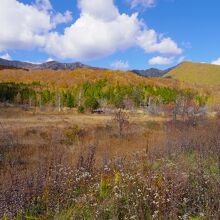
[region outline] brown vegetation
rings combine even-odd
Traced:
[[[28,71],[22,70],[4,70],[0,71],[0,82],[17,82],[30,83],[35,82],[48,83],[49,85],[53,85],[59,87],[71,87],[78,84],[82,83],[86,81],[92,82],[97,81],[102,79],[106,79],[113,84],[117,82],[121,84],[131,84],[135,85],[136,84],[145,83],[150,85],[167,86],[174,86],[176,83],[176,87],[181,84],[167,79],[159,78],[144,78],[133,73],[129,72],[118,71],[108,70],[100,70],[82,69],[78,69],[73,71],[64,70],[60,71],[46,70],[32,70]]]
[[[184,122],[179,120],[174,124],[165,118],[159,120],[155,117],[149,118],[130,114],[126,119],[130,122],[123,131],[123,135],[119,137],[118,121],[113,121],[111,115],[89,115],[44,113],[16,112],[21,115],[17,120],[13,110],[1,110],[0,147],[0,216],[10,219],[15,216],[20,219],[122,219],[219,219],[220,207],[220,150],[220,123],[219,119],[198,118]]]

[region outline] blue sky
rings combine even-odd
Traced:
[[[164,69],[184,60],[189,60],[197,62],[204,62],[220,64],[220,0],[114,0],[50,0],[0,0],[0,25],[2,38],[0,35],[0,57],[16,60],[28,61],[37,63],[52,59],[64,62],[72,62],[79,61],[90,65],[110,68],[123,69],[146,69],[152,67]],[[65,28],[67,33],[64,33]]]

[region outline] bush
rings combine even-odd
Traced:
[[[96,109],[99,108],[99,104],[96,98],[92,97],[87,97],[84,104],[85,104],[86,109],[92,110],[91,111]]]
[[[77,112],[80,113],[84,113],[85,111],[85,110],[84,106],[80,105],[79,107],[78,105]]]
[[[75,107],[75,99],[73,95],[73,93],[72,95],[69,91],[66,96],[67,107],[71,108]]]
[[[66,133],[66,137],[71,141],[74,141],[76,137],[82,136],[83,134],[83,130],[78,127],[80,126],[76,125],[73,125],[73,127],[69,129]]]

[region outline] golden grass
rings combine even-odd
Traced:
[[[49,112],[42,113],[25,112],[16,108],[8,109],[1,109],[0,114],[0,122],[3,126],[5,130],[10,132],[17,140],[22,140],[22,144],[30,146],[38,146],[50,144],[49,140],[54,136],[58,139],[59,143],[66,139],[65,133],[75,125],[86,131],[86,136],[82,141],[80,145],[78,146],[77,142],[73,144],[73,151],[77,150],[79,154],[83,147],[88,145],[97,141],[96,138],[97,134],[99,138],[97,145],[98,157],[98,162],[100,162],[106,150],[113,157],[118,156],[122,156],[135,150],[145,149],[145,142],[146,143],[143,138],[143,134],[146,130],[148,121],[158,124],[162,123],[164,121],[168,120],[168,118],[156,116],[157,117],[134,113],[129,115],[130,126],[125,130],[129,133],[129,138],[117,138],[117,124],[112,121],[113,115],[78,114],[76,111],[71,111],[67,113]],[[106,125],[114,128],[110,135],[106,129]],[[137,138],[143,139],[141,140],[137,147]],[[0,128],[0,134],[2,131]]]
[[[200,63],[186,62],[184,62],[166,74],[165,77],[169,77],[182,81],[199,85],[207,85],[209,86],[220,85],[220,66],[216,65]]]

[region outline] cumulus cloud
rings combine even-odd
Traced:
[[[78,0],[78,5],[80,12],[79,18],[71,25],[66,27],[63,33],[56,32],[56,26],[61,23],[68,23],[72,18],[71,12],[67,11],[62,14],[58,12],[54,12],[53,8],[49,0],[36,0],[35,3],[30,5],[21,3],[17,0],[1,0],[0,15],[0,26],[3,31],[0,36],[0,51],[12,49],[30,49],[39,48],[49,54],[59,58],[81,59],[82,60],[94,59],[107,56],[119,51],[125,50],[132,47],[141,47],[147,53],[157,52],[163,54],[180,54],[182,51],[174,41],[168,37],[160,37],[156,31],[148,28],[146,24],[139,18],[137,13],[130,15],[124,13],[120,13],[113,0]],[[150,0],[146,1],[134,1],[134,5],[138,3],[152,4]]]
[[[101,19],[105,21],[110,21],[115,19],[119,16],[119,12],[117,8],[115,6],[113,0],[78,0],[78,4],[79,8],[81,11],[82,15],[89,15],[94,17],[97,19]]]
[[[138,37],[138,42],[139,46],[143,48],[147,53],[154,52],[158,52],[162,54],[180,54],[182,53],[182,49],[180,49],[174,41],[170,38],[163,38],[159,39],[158,35],[155,30],[150,29],[148,30],[144,30]]]
[[[212,62],[212,64],[216,65],[220,65],[220,58],[218,58],[218,59]]]
[[[24,4],[16,0],[0,0],[1,4],[0,11],[0,25],[1,29],[0,42],[0,51],[4,50],[13,49],[32,49],[36,47],[43,47],[45,44],[46,36],[56,25],[61,23],[65,23],[69,21],[71,16],[70,12],[66,12],[65,14],[57,13],[53,11],[49,0],[37,0],[33,5]]]
[[[128,61],[117,60],[111,64],[112,67],[116,69],[128,69],[129,68],[129,64]]]
[[[62,58],[93,59],[106,56],[120,50],[124,50],[131,47],[138,46],[144,49],[146,53],[157,52],[165,54],[180,54],[182,51],[171,38],[165,38],[159,39],[158,35],[154,29],[148,29],[138,17],[137,13],[130,15],[124,14],[120,14],[113,0],[78,0],[78,6],[81,11],[80,16],[71,26],[65,29],[64,34],[54,33],[50,34],[48,42],[45,49],[49,53]]]
[[[93,59],[106,56],[111,54],[119,50],[124,50],[135,45],[136,34],[139,30],[139,21],[136,14],[129,16],[125,14],[120,15],[113,19],[106,22],[105,17],[104,19],[98,18],[90,14],[83,13],[79,19],[70,27],[66,28],[64,34],[60,35],[57,33],[52,33],[49,38],[48,42],[46,46],[46,51],[49,53],[62,58]]]
[[[11,56],[7,53],[2,55],[1,54],[0,58],[8,60],[12,60]]]
[[[152,58],[147,62],[151,65],[166,65],[170,64],[174,62],[174,58],[172,57],[167,57],[157,56]]]
[[[139,5],[144,7],[147,8],[155,6],[155,0],[131,0],[131,8],[134,8],[138,6]]]

